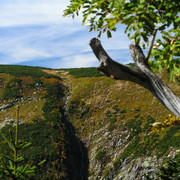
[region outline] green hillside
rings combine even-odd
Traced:
[[[179,159],[180,157],[178,153],[180,148],[180,125],[178,121],[171,125],[156,131],[151,127],[154,122],[162,122],[169,121],[174,118],[170,116],[170,112],[147,90],[133,83],[124,81],[118,81],[108,77],[96,77],[76,78],[68,77],[68,83],[71,88],[70,97],[68,105],[69,115],[70,119],[76,130],[77,136],[87,145],[89,152],[89,159],[90,163],[89,168],[89,178],[94,179],[98,177],[109,178],[113,175],[117,177],[119,173],[124,174],[119,170],[123,168],[123,163],[129,158],[135,161],[139,158],[151,157],[159,159],[162,161],[166,159],[165,157],[172,153],[170,149],[178,150],[176,158]],[[168,77],[164,72],[159,75],[171,88],[180,97],[179,85],[175,82],[169,83]],[[125,172],[130,171],[133,166],[129,167],[127,165]],[[119,175],[119,178],[125,179],[129,177]],[[148,172],[146,166],[144,173]],[[95,163],[97,167],[93,167]]]
[[[163,107],[159,101],[148,91],[134,83],[116,80],[101,75],[96,68],[64,69],[55,70],[24,66],[6,66],[0,65],[0,127],[3,133],[8,135],[9,129],[13,129],[13,125],[16,117],[15,113],[16,106],[20,105],[20,140],[32,143],[31,147],[22,152],[25,162],[31,162],[35,164],[46,158],[46,163],[39,169],[36,176],[31,179],[65,179],[69,180],[90,179],[133,179],[133,177],[142,178],[143,174],[147,174],[153,177],[162,164],[169,159],[174,159],[180,162],[180,126],[179,121],[174,118],[167,109]],[[178,83],[169,82],[165,72],[158,74],[180,98],[180,93]],[[2,137],[0,135],[0,154],[12,154]],[[151,126],[157,121],[163,125],[157,128]]]
[[[36,165],[42,160],[45,159],[46,161],[38,171],[35,177],[31,179],[71,179],[71,176],[80,177],[73,172],[79,171],[80,165],[73,167],[72,166],[80,155],[77,144],[75,143],[74,136],[70,131],[70,126],[67,122],[64,116],[64,110],[65,94],[67,87],[64,86],[60,77],[55,75],[48,74],[38,68],[19,66],[8,66],[5,70],[3,65],[1,68],[0,80],[1,84],[0,92],[1,90],[0,101],[0,114],[1,130],[8,138],[9,130],[11,128],[14,132],[13,124],[15,123],[16,115],[16,106],[20,105],[20,130],[19,135],[22,142],[25,141],[32,143],[31,147],[23,151],[22,155],[25,159],[25,163]],[[3,138],[0,135],[0,140],[1,144],[0,149],[0,154],[13,155]],[[69,151],[73,147],[75,151]],[[9,71],[13,69],[13,72]],[[0,173],[0,179],[2,178]],[[7,179],[4,176],[3,179]]]
[[[44,72],[38,67],[25,66],[15,65],[11,66],[13,65],[0,65],[0,73],[4,73],[9,74],[16,77],[25,76],[29,76],[33,78],[38,78],[44,76],[42,77],[50,78],[54,77],[58,79],[61,79],[57,76],[51,75]],[[44,69],[43,67],[42,69]]]
[[[92,67],[90,68],[78,68],[66,69],[66,71],[67,71],[69,75],[71,75],[76,78],[87,77],[96,77],[103,76],[103,74],[98,71],[97,68]]]

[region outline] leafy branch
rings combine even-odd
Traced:
[[[70,0],[70,4],[64,12],[64,16],[72,16],[73,18],[81,12],[83,17],[82,22],[84,26],[86,22],[89,27],[89,33],[93,30],[99,32],[98,37],[100,38],[102,33],[107,33],[107,38],[111,38],[112,36],[111,32],[117,30],[117,28],[121,28],[120,23],[126,26],[125,32],[129,39],[134,39],[136,44],[141,45],[145,49],[150,48],[146,59],[156,68],[160,71],[165,67],[168,71],[170,76],[170,80],[175,80],[176,76],[179,76],[180,72],[179,64],[180,60],[179,58],[180,46],[180,33],[179,29],[180,21],[179,13],[180,7],[180,1],[174,0],[132,0],[100,0],[102,1],[94,0]],[[158,45],[153,48],[153,45],[155,41],[155,35],[157,31],[163,36],[156,41]],[[149,48],[149,42],[152,36],[153,40]],[[170,42],[165,40],[169,38]],[[149,57],[151,57],[151,62]]]

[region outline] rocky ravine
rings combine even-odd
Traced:
[[[88,149],[89,167],[89,180],[138,180],[144,179],[144,174],[148,174],[150,177],[154,177],[158,169],[162,164],[164,160],[174,158],[180,151],[178,142],[174,145],[171,140],[163,147],[160,145],[166,142],[165,138],[164,138],[167,133],[166,131],[171,132],[171,127],[166,130],[151,136],[149,134],[152,122],[161,121],[167,117],[168,111],[149,93],[144,89],[131,83],[113,80],[99,77],[101,78],[92,78],[70,79],[70,84],[72,88],[71,97],[68,104],[70,120],[76,130],[77,135]],[[179,126],[176,127],[176,134],[178,137]],[[157,119],[160,113],[162,118]],[[174,135],[169,134],[169,139]],[[162,153],[161,148],[164,152],[164,154],[158,155]]]

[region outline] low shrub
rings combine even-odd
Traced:
[[[106,152],[104,151],[99,151],[96,156],[95,158],[100,161],[102,161],[105,156]]]
[[[75,78],[88,77],[96,77],[103,76],[103,74],[98,71],[97,68],[91,67],[93,68],[77,68],[69,69],[65,70],[68,71],[70,75],[74,76]]]
[[[19,79],[15,79],[17,78],[14,79],[7,83],[5,87],[3,92],[2,97],[3,100],[12,99],[20,98],[22,97],[21,92],[22,87],[21,82],[21,80]]]

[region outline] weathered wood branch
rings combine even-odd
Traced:
[[[97,38],[93,38],[90,42],[90,45],[94,53],[98,59],[101,65],[97,68],[101,71],[107,76],[111,76],[116,79],[123,80],[131,81],[136,83],[142,86],[150,91],[154,96],[160,100],[160,102],[176,116],[180,119],[180,100],[169,88],[159,77],[154,74],[148,64],[147,59],[144,55],[142,50],[139,46],[135,44],[131,44],[130,46],[130,50],[132,58],[133,58],[136,65],[137,66],[133,67],[126,65],[121,64],[116,62],[111,59],[102,46],[100,42]]]

